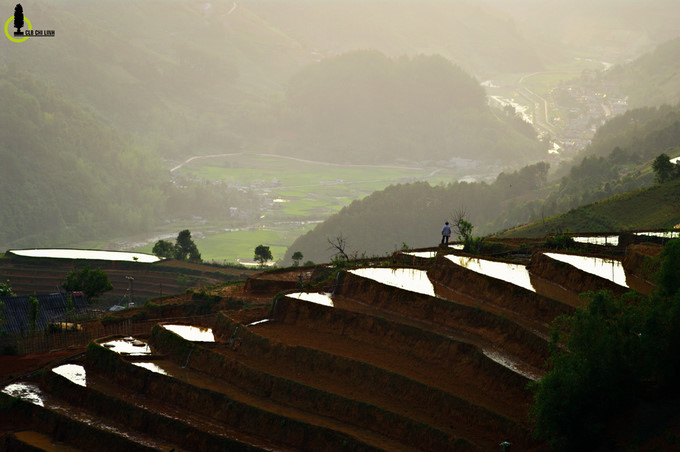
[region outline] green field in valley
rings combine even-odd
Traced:
[[[176,174],[187,177],[230,184],[235,187],[256,192],[262,197],[265,208],[257,222],[236,230],[228,230],[221,224],[204,224],[194,227],[188,226],[204,260],[223,262],[252,262],[255,247],[262,244],[270,247],[274,260],[282,259],[289,245],[299,236],[352,202],[390,185],[425,180],[432,184],[447,183],[468,175],[463,169],[435,166],[420,168],[404,163],[403,165],[367,166],[330,164],[263,155],[230,155],[198,158],[176,169]],[[153,242],[141,247],[136,247],[136,251],[152,252]]]

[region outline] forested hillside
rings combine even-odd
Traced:
[[[517,131],[506,116],[496,114],[487,106],[484,91],[477,81],[445,58],[437,56],[391,59],[376,51],[359,51],[345,54],[308,66],[291,79],[284,104],[284,133],[288,140],[282,139],[279,145],[279,152],[327,161],[358,163],[383,163],[401,159],[414,161],[447,160],[455,157],[512,163],[532,161],[543,154],[543,146],[531,131],[530,137]]]
[[[631,63],[615,67],[604,76],[611,83],[619,85],[621,89],[629,95],[629,104],[634,107],[653,106],[659,106],[665,104],[677,104],[680,100],[680,39],[675,39],[658,46],[653,52],[642,56]]]
[[[105,231],[112,234],[120,231],[143,230],[153,223],[163,207],[164,197],[160,190],[161,181],[160,162],[155,153],[138,148],[107,125],[96,113],[64,98],[63,94],[21,74],[5,73],[0,79],[0,102],[4,107],[0,113],[0,159],[2,163],[0,191],[3,195],[3,205],[0,211],[0,243],[7,244],[21,237],[29,244],[48,243],[56,238],[74,240],[95,230]]]
[[[573,209],[565,213],[547,218],[503,232],[500,236],[507,237],[542,237],[547,234],[561,231],[568,232],[591,232],[664,229],[671,229],[680,223],[680,206],[677,202],[680,198],[680,180],[676,179],[667,183],[654,185],[646,188],[627,192]]]
[[[67,1],[26,6],[26,15],[36,24],[55,29],[58,37],[18,45],[4,39],[0,43],[0,65],[18,71],[28,71],[48,84],[62,90],[66,96],[94,109],[113,126],[140,137],[163,157],[174,158],[238,149],[246,139],[260,134],[269,114],[271,100],[280,94],[288,77],[312,59],[299,45],[241,6],[229,14],[233,2],[211,3],[187,1],[103,1],[94,3]]]
[[[166,217],[179,218],[200,215],[208,217],[227,217],[229,205],[254,209],[258,203],[249,196],[223,186],[186,181],[181,185],[171,183],[168,172],[162,168],[159,156],[151,149],[142,147],[129,136],[112,127],[98,114],[89,108],[67,99],[63,92],[50,87],[22,73],[9,72],[0,73],[0,102],[4,107],[0,113],[0,191],[3,195],[3,204],[0,210],[0,247],[55,246],[65,243],[146,231]]]
[[[447,185],[432,186],[425,182],[395,185],[354,202],[294,242],[286,254],[287,259],[296,251],[301,251],[306,258],[318,262],[328,261],[334,252],[327,241],[341,236],[347,240],[347,254],[381,255],[402,248],[404,243],[410,247],[435,246],[441,238],[440,232],[444,222],[453,218],[457,212],[464,210],[475,223],[497,219],[503,207],[509,207],[513,198],[541,189],[546,182],[548,164],[539,163],[510,174],[501,173],[493,184],[457,182]],[[479,228],[473,232],[484,232],[485,228]]]
[[[600,129],[582,158],[559,180],[547,183],[547,165],[543,163],[530,166],[511,174],[501,173],[492,184],[455,182],[445,186],[431,187],[426,184],[403,185],[392,187],[355,202],[298,240],[289,248],[286,257],[299,250],[308,258],[327,261],[332,253],[327,241],[341,235],[347,239],[349,250],[360,253],[381,254],[399,248],[403,242],[412,247],[430,246],[437,243],[441,226],[445,220],[451,220],[456,211],[464,210],[475,227],[474,234],[484,235],[554,215],[604,198],[649,186],[654,182],[650,161],[663,152],[673,157],[680,155],[680,106],[635,110],[611,121]],[[635,215],[635,212],[624,212],[623,215]]]

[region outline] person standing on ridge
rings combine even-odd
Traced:
[[[446,221],[441,233],[442,233],[442,239],[441,244],[444,244],[448,245],[449,240],[451,233],[451,228],[448,221]]]

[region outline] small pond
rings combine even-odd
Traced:
[[[434,287],[427,274],[424,270],[406,268],[399,268],[395,269],[389,268],[361,268],[348,271],[358,276],[374,280],[381,283],[414,292],[432,296],[435,296]]]
[[[435,251],[422,251],[418,252],[406,252],[403,254],[420,258],[432,258],[436,257],[437,252]]]
[[[502,280],[527,289],[536,292],[530,280],[530,276],[528,270],[524,265],[494,261],[457,255],[447,255],[446,258],[456,264],[475,272],[494,278]]]
[[[572,237],[575,242],[580,243],[592,244],[599,245],[603,245],[618,246],[619,240],[619,235],[610,235],[608,236],[576,236]]]
[[[555,253],[543,253],[549,257],[571,265],[583,271],[609,280],[624,287],[628,287],[625,272],[622,263],[617,260],[608,259],[585,256],[565,254]]]
[[[680,236],[680,232],[674,231],[668,231],[664,232],[636,232],[635,235],[649,236],[656,237],[669,238],[667,239],[675,238],[679,238]]]
[[[133,362],[132,364],[136,366],[144,368],[150,371],[164,375],[169,375],[168,372],[155,362]]]
[[[86,387],[86,372],[85,368],[81,365],[75,364],[65,364],[60,366],[59,366],[52,369],[53,372],[64,377],[68,379],[74,383],[81,386]]]
[[[13,396],[32,403],[39,406],[44,406],[44,401],[45,399],[39,387],[36,385],[30,383],[18,382],[5,386],[2,390],[3,393]]]
[[[151,349],[146,343],[131,337],[126,337],[126,338],[110,341],[100,344],[105,347],[110,349],[115,352],[121,354],[126,354],[132,356],[141,356],[151,354]]]
[[[333,307],[334,305],[330,295],[331,294],[325,293],[301,292],[297,293],[286,294],[287,297],[298,299],[326,306]]]
[[[212,328],[177,324],[164,324],[163,327],[168,330],[180,336],[186,340],[194,342],[215,342],[215,339]]]

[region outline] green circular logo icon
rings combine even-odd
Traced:
[[[14,20],[14,16],[12,16],[5,22],[4,29],[5,34],[10,41],[19,43],[24,41],[28,39],[28,37],[19,38],[19,39],[15,38],[9,31],[9,24]],[[25,21],[29,30],[32,30],[32,26],[30,21],[26,18],[24,16],[24,21]]]

